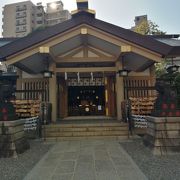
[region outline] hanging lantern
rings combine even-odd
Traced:
[[[53,72],[48,70],[44,70],[46,71],[43,71],[43,77],[46,78],[52,78]]]
[[[120,74],[118,75],[122,77],[128,76],[129,71],[125,69],[121,69],[123,70],[120,70],[116,73]]]

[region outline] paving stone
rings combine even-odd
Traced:
[[[61,158],[61,160],[76,160],[78,157],[79,153],[77,152],[67,152],[63,153],[63,154]]]
[[[127,156],[124,156],[120,157],[111,157],[112,160],[116,167],[117,166],[128,166],[126,167],[130,166],[130,164],[127,158],[125,157]]]
[[[52,180],[72,180],[73,176],[73,174],[54,174],[51,179]]]
[[[93,160],[93,155],[85,154],[81,154],[81,156],[80,154],[77,162],[80,163],[93,163],[94,159]]]
[[[102,173],[97,172],[96,176],[97,178],[97,180],[120,180],[118,175],[114,172],[110,172],[106,171],[108,172],[102,172],[104,173],[100,172]]]
[[[81,146],[80,153],[82,156],[84,154],[85,155],[89,154],[87,155],[93,155],[94,152],[94,148],[91,146],[87,147],[83,147],[83,149]]]
[[[122,155],[120,149],[111,147],[109,148],[107,148],[107,152],[108,152],[110,156],[115,157],[123,156]]]
[[[96,180],[95,174],[89,173],[85,173],[81,172],[83,173],[75,173],[74,176],[73,180]]]
[[[61,159],[61,158],[63,154],[64,153],[52,153],[52,152],[48,154],[48,158],[51,159],[51,158],[54,159]]]
[[[94,150],[97,151],[106,150],[106,145],[104,144],[99,144],[101,145],[96,145],[94,146]]]
[[[76,152],[80,150],[80,141],[70,141],[70,142],[66,151],[67,152]]]
[[[107,152],[108,151],[106,151],[102,149],[102,150],[95,151],[95,160],[109,160],[109,156]]]
[[[75,161],[60,161],[57,166],[55,172],[55,174],[68,173],[73,173],[75,168]]]
[[[84,173],[89,173],[92,174],[90,173],[94,174],[95,172],[94,163],[93,163],[79,162],[81,163],[77,163],[75,170],[75,173],[81,174]]]
[[[111,161],[109,160],[95,160],[95,166],[96,172],[107,172],[105,171],[110,172],[114,172],[115,170]]]

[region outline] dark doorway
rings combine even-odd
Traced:
[[[68,89],[68,115],[71,116],[90,116],[105,115],[105,87],[103,86],[69,86]]]

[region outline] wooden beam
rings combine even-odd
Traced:
[[[57,55],[59,58],[70,57],[70,54],[73,53],[75,53],[73,52],[80,49],[84,49],[83,48],[82,44],[81,46],[77,47],[73,49],[71,49],[71,50],[61,54]]]
[[[89,46],[90,49],[94,49],[95,51],[99,51],[103,53],[104,51],[104,53],[110,55],[106,57],[111,57],[109,56],[116,58],[117,58],[119,57],[115,55],[110,52],[104,50],[98,47],[97,47],[90,45]]]
[[[66,58],[71,58],[75,55],[82,51],[84,49],[81,47],[79,48],[77,48],[67,55],[62,57],[63,59]]]
[[[103,68],[98,67],[94,68],[89,67],[87,68],[56,68],[56,73],[71,72],[71,73],[75,72],[73,73],[81,72],[79,73],[84,72],[117,72],[117,68],[115,67],[101,67]]]
[[[95,54],[100,57],[105,58],[109,57],[99,52],[94,49],[89,47],[89,49],[88,47],[89,51],[93,52]]]
[[[56,58],[56,62],[61,63],[70,62],[74,63],[72,62],[85,62],[83,63],[90,62],[102,62],[100,61],[105,62],[116,62],[116,58],[107,57],[105,58],[100,57],[102,58],[96,57],[91,57],[83,58],[85,57],[79,58],[73,57],[75,58]]]

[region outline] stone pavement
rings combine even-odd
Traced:
[[[51,149],[40,161],[24,179],[25,180],[148,180],[131,158],[124,150],[119,143],[119,140],[109,139],[95,140],[89,139],[91,140],[67,141],[61,142],[57,142]]]

